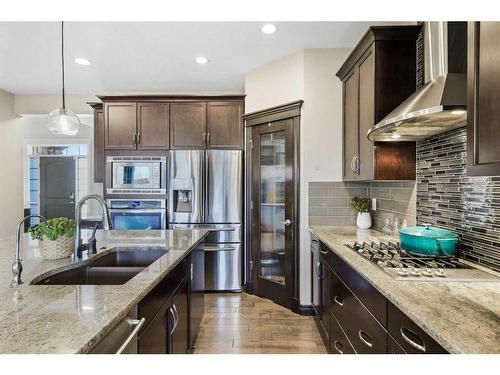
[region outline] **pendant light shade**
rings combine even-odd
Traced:
[[[48,119],[47,119],[49,130],[51,133],[59,135],[76,135],[79,131],[81,123],[79,117],[72,111],[68,109],[63,108],[59,108],[51,111],[48,115]]]
[[[64,22],[61,22],[61,55],[62,77],[62,108],[55,109],[50,112],[47,119],[49,131],[54,134],[59,135],[67,135],[71,136],[76,135],[79,131],[81,123],[79,117],[72,111],[65,108],[65,80],[64,57]]]

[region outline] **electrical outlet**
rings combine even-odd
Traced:
[[[377,207],[377,200],[376,198],[372,198],[371,205],[371,207],[372,211],[376,211]]]

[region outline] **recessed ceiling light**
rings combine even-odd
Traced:
[[[209,62],[208,58],[201,56],[197,57],[196,57],[195,61],[197,62],[195,63],[201,64],[205,64]]]
[[[391,135],[391,139],[392,138],[396,139],[401,137],[400,134],[395,133]]]
[[[266,24],[261,27],[261,32],[265,34],[272,34],[276,32],[277,30],[277,26],[273,24]]]
[[[466,111],[464,110],[453,110],[452,109],[451,114],[456,115],[460,115],[466,113]]]
[[[89,60],[85,59],[86,58],[79,57],[74,59],[75,63],[78,63],[76,64],[87,66],[91,64]]]

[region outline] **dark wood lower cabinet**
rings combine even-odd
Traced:
[[[191,269],[197,266],[192,264],[192,253],[178,265],[138,304],[138,317],[146,317],[146,325],[138,335],[138,354],[185,354],[191,352],[193,342],[189,339],[191,333],[195,336],[199,329],[199,315],[203,316],[203,308],[198,306],[204,300],[202,292],[197,291],[196,298],[197,304],[193,305],[191,299],[191,285],[193,281],[197,282],[196,277],[191,277]]]
[[[188,297],[189,299],[188,279],[185,279],[181,284],[175,295],[173,296],[171,304],[169,307],[169,312],[167,315],[167,343],[168,341],[167,350],[167,354],[186,354],[189,349],[188,325],[189,321],[188,310]]]
[[[329,351],[333,354],[355,354],[356,352],[337,320],[333,314],[331,314],[330,319],[329,345]]]
[[[320,252],[319,257],[321,273],[321,281],[319,285],[319,309],[316,319],[317,325],[325,345],[329,353],[338,354],[350,354],[354,353],[363,354],[401,354],[406,353],[439,354],[448,353],[440,345],[427,334],[414,322],[393,305],[362,276],[320,241]],[[313,272],[317,272],[313,263]]]

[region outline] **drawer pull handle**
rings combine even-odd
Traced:
[[[335,351],[336,349],[338,353],[343,354],[344,354],[342,346],[337,340],[334,341],[334,345]]]
[[[117,351],[116,354],[122,354],[134,337],[136,337],[139,331],[142,327],[146,321],[146,317],[145,319],[144,317],[139,320],[137,320],[133,319],[129,321],[130,324],[135,327],[130,334],[122,344]]]
[[[408,329],[404,327],[400,327],[400,333],[403,339],[409,344],[413,347],[420,351],[425,352],[426,352],[426,349],[425,344],[415,333]],[[410,338],[405,332],[406,332],[412,336],[413,336],[422,341],[422,345],[417,343]]]
[[[336,295],[335,297],[334,295],[334,302],[340,306],[343,306],[344,304],[344,302],[342,298]]]
[[[324,255],[328,254],[328,251],[324,250],[320,247],[320,253]]]
[[[359,330],[358,333],[359,338],[364,344],[370,348],[374,347],[373,346],[373,344],[369,341],[368,340],[371,337],[362,330]],[[362,336],[366,336],[368,339],[366,339]]]

